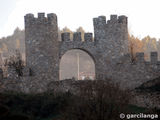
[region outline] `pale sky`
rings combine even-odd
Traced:
[[[33,13],[36,17],[38,12],[52,13],[56,13],[58,17],[58,25],[61,29],[65,27],[66,26],[72,30],[75,31],[80,25],[84,28],[86,32],[93,32],[93,18],[102,15],[106,16],[107,20],[108,20],[111,14],[124,15],[128,16],[128,24],[129,32],[136,36],[137,37],[142,38],[145,36],[149,35],[152,37],[160,38],[160,0],[0,0],[0,37],[11,35],[16,27],[18,27],[22,29],[24,29],[24,15],[28,13]]]

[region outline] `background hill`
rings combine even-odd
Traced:
[[[77,54],[79,54],[80,62],[80,69],[79,67],[80,72],[90,73],[94,74],[95,70],[94,71],[95,68],[94,63],[91,57],[86,53],[80,50],[70,50],[72,51],[68,51],[62,58],[60,68],[61,79],[65,79],[68,78],[77,77]],[[11,56],[15,55],[17,50],[18,51],[21,53],[23,60],[25,60],[25,34],[24,30],[20,30],[19,28],[16,28],[14,31],[13,35],[6,37],[1,38],[0,41],[0,50],[1,56],[3,61]],[[145,59],[148,60],[150,59],[150,52],[155,51],[157,51],[159,56],[160,56],[160,41],[150,37],[151,36],[147,36],[142,39],[137,38],[132,35],[128,34],[129,40],[129,49],[131,53],[133,53],[134,57],[136,52],[144,52],[145,54]],[[71,40],[73,37],[73,31],[66,27],[61,30],[59,28],[59,40],[61,40],[61,33],[65,32],[69,32],[71,35]],[[83,38],[85,31],[82,27],[80,27],[75,31],[77,32],[81,32],[82,38]],[[3,64],[3,62],[0,62],[0,64]],[[68,69],[68,68],[70,68],[69,72]]]

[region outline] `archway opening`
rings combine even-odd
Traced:
[[[68,51],[62,56],[62,57],[60,61],[60,71],[59,69],[60,80],[70,79],[74,79],[73,78],[77,80],[87,80],[85,79],[94,80],[95,78],[95,64],[93,59],[86,51],[78,49],[73,49]]]

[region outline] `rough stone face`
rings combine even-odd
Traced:
[[[49,82],[49,81],[58,79],[59,75],[59,49],[58,34],[57,17],[55,14],[51,13],[52,14],[47,14],[47,16],[46,18],[44,13],[38,13],[38,18],[35,18],[33,14],[27,14],[25,17],[25,34],[26,54],[26,64],[29,69],[30,67],[34,74],[32,75],[37,77],[43,81]]]
[[[59,68],[60,60],[65,53],[69,50],[74,49],[78,49],[82,50],[86,52],[91,56],[94,61],[95,65],[95,69],[96,79],[104,79],[108,78],[116,82],[120,82],[123,88],[128,88],[132,89],[151,79],[158,77],[160,72],[160,61],[157,60],[157,53],[152,51],[151,56],[151,61],[148,62],[144,60],[144,53],[136,53],[136,61],[132,64],[128,48],[128,34],[127,17],[123,16],[111,15],[110,20],[106,21],[105,16],[101,16],[93,19],[94,31],[94,40],[92,34],[93,33],[85,33],[84,38],[82,42],[81,33],[74,33],[72,41],[69,33],[62,33],[62,40],[58,42],[58,30],[57,17],[54,13],[48,14],[46,18],[44,13],[38,13],[38,18],[35,18],[33,14],[27,14],[25,17],[25,33],[26,55],[26,66],[24,76],[25,77],[21,77],[19,84],[18,84],[23,92],[28,91],[41,92],[46,90],[48,85],[52,82],[59,80]],[[26,75],[29,74],[29,70],[32,70],[33,74],[32,76]]]

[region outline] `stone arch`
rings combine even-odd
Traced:
[[[68,52],[74,50],[79,50],[83,52],[89,56],[93,62],[94,66],[94,75],[95,73],[94,77],[96,77],[96,60],[94,54],[93,54],[89,51],[83,48],[69,48],[71,49],[62,50],[60,51],[59,60],[59,71],[61,66],[60,64],[63,56]],[[60,76],[59,79],[60,81]]]
[[[63,55],[67,52],[71,50],[80,50],[86,53],[91,57],[95,64],[96,62],[96,60],[94,55],[87,50],[83,48],[71,48],[66,50],[60,51],[60,54],[59,59],[61,59]]]

